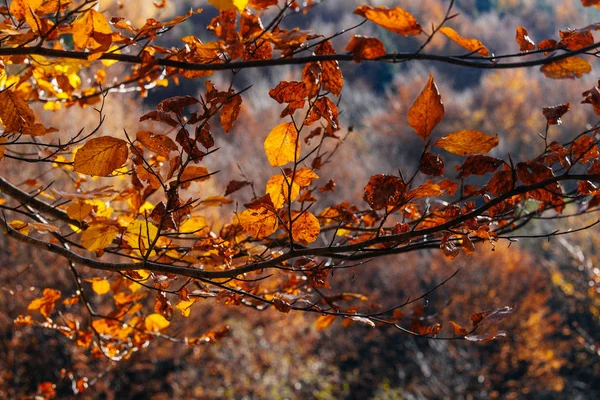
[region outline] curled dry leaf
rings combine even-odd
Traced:
[[[516,40],[518,45],[521,52],[525,52],[530,51],[535,49],[535,44],[531,38],[529,37],[527,29],[519,25],[516,29]]]
[[[76,172],[93,176],[108,176],[115,170],[119,168],[126,162],[128,155],[128,146],[126,141],[109,136],[105,136],[92,139],[85,143],[83,147],[78,150],[75,156],[74,164],[74,168]]]
[[[440,147],[451,153],[460,155],[485,154],[498,145],[499,141],[497,136],[493,136],[474,130],[462,130],[457,132],[451,133],[444,137],[437,140],[434,144],[434,146]]]
[[[570,103],[568,103],[550,107],[544,107],[542,110],[544,117],[546,118],[549,125],[559,125],[562,123],[561,118],[565,113],[569,111],[570,107]]]
[[[479,40],[471,38],[466,38],[457,33],[455,30],[449,27],[442,27],[439,31],[441,32],[457,44],[471,52],[484,56],[489,56],[490,52]]]
[[[392,206],[398,205],[402,200],[404,198],[406,186],[404,182],[398,177],[391,175],[379,174],[371,177],[368,183],[364,189],[364,200],[370,205],[373,210],[377,210]]]
[[[151,151],[163,157],[168,159],[171,151],[177,151],[177,145],[169,137],[165,135],[157,134],[153,132],[145,130],[142,130],[136,133],[136,138],[143,146],[147,148]]]
[[[408,12],[399,7],[389,9],[383,6],[377,7],[363,5],[356,8],[354,13],[363,17],[392,32],[406,36],[411,35],[417,35],[421,33],[422,27],[412,15]]]

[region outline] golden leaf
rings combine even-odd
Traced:
[[[435,126],[441,121],[445,114],[444,108],[439,91],[431,74],[427,84],[413,104],[408,113],[408,121],[410,125],[423,140],[427,140]]]
[[[293,221],[292,228],[292,236],[294,240],[303,243],[311,243],[315,241],[318,237],[320,232],[320,225],[318,220],[311,212],[305,211]]]
[[[422,27],[412,15],[408,12],[399,7],[391,9],[382,6],[377,7],[361,5],[355,9],[354,14],[360,15],[390,31],[403,35],[417,35],[421,33]]]
[[[88,141],[83,147],[79,149],[75,155],[74,168],[76,172],[93,176],[107,176],[120,167],[126,162],[128,155],[128,151],[127,142],[110,136],[95,138]]]
[[[484,56],[488,56],[490,55],[489,51],[479,40],[471,38],[466,38],[457,33],[455,30],[449,27],[442,27],[439,31],[441,32],[453,41],[462,47],[474,53]]]
[[[298,138],[298,133],[294,124],[290,122],[277,125],[269,134],[264,143],[264,147],[268,160],[272,166],[281,166],[300,157],[300,144]]]
[[[171,324],[162,315],[154,313],[156,314],[151,314],[146,317],[144,323],[145,321],[145,327],[147,331],[154,332],[158,332],[166,328]]]
[[[590,73],[592,69],[591,64],[585,59],[578,57],[570,57],[570,58],[559,60],[542,66],[540,70],[546,77],[554,79],[570,79],[579,78],[584,74]]]
[[[110,245],[119,232],[118,228],[112,225],[96,224],[87,228],[83,233],[81,237],[81,245],[88,250],[91,251],[101,250]]]
[[[451,153],[460,155],[485,154],[498,145],[499,141],[497,136],[493,136],[474,130],[460,130],[462,131],[455,132],[437,140],[434,144],[434,146],[440,147]]]

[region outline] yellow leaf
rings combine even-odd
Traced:
[[[93,176],[108,176],[116,169],[120,168],[126,161],[128,156],[128,151],[127,142],[110,136],[105,136],[89,140],[84,146],[79,149],[75,155],[74,168],[76,172]]]
[[[292,228],[292,236],[295,241],[303,243],[311,243],[315,241],[318,237],[320,232],[320,225],[318,220],[311,212],[305,211],[293,221]]]
[[[117,227],[110,225],[97,224],[89,226],[83,233],[81,239],[81,245],[88,250],[91,251],[101,250],[110,245],[119,232]]]
[[[268,236],[277,230],[278,222],[276,215],[272,212],[264,209],[258,210],[247,209],[238,215],[239,222],[242,227],[248,234],[257,238],[262,239]]]
[[[96,278],[91,281],[92,285],[92,290],[99,295],[103,295],[109,292],[110,290],[110,284],[108,280],[104,279]]]
[[[73,42],[77,49],[88,49],[97,52],[102,52],[108,50],[112,43],[112,31],[110,25],[104,16],[94,9],[90,9],[79,16],[72,24]]]
[[[468,38],[463,37],[459,34],[453,29],[449,27],[443,27],[439,29],[441,32],[453,41],[462,47],[470,51],[478,54],[484,56],[489,56],[489,51],[480,41],[476,39]]]
[[[278,174],[271,177],[267,183],[266,187],[266,191],[270,196],[272,202],[276,209],[279,209],[285,206],[288,200],[289,186],[290,177],[285,178],[282,174]],[[294,201],[298,197],[300,190],[300,186],[294,181],[291,186],[291,201]]]
[[[170,325],[170,322],[161,315],[156,313],[148,315],[145,319],[145,324],[146,330],[153,332],[158,332],[166,328]]]
[[[220,11],[225,11],[236,8],[240,13],[244,10],[249,0],[209,0],[209,3],[216,7]]]
[[[9,222],[8,221],[8,225],[12,228],[16,230],[20,233],[24,235],[28,235],[29,233],[29,226],[26,222],[19,220],[16,219]]]
[[[328,328],[334,321],[336,316],[327,314],[328,315],[322,315],[317,318],[316,323],[317,330],[322,330]]]
[[[318,175],[312,170],[308,168],[302,168],[297,170],[294,176],[294,183],[298,184],[301,187],[306,187],[311,184],[313,179],[319,179]]]
[[[457,132],[451,133],[446,136],[439,139],[434,143],[434,146],[440,147],[451,153],[462,155],[485,154],[498,145],[499,141],[497,136],[493,136],[474,130],[462,130]]]
[[[151,223],[144,220],[136,220],[128,226],[123,238],[133,249],[137,249],[144,253],[154,241],[158,233],[158,228]]]
[[[205,218],[200,216],[195,217],[191,217],[185,221],[180,225],[179,230],[182,233],[193,233],[197,235],[203,235],[203,229],[208,228],[208,224]]]
[[[272,166],[281,166],[300,157],[300,144],[298,138],[298,133],[295,127],[294,123],[283,123],[276,126],[269,134],[264,143],[264,147],[268,160]]]
[[[182,300],[177,303],[176,308],[180,310],[181,314],[185,317],[189,317],[189,316],[191,312],[191,307],[195,302],[196,301],[189,299],[191,300]]]

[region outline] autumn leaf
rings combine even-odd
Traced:
[[[308,90],[304,82],[298,82],[294,81],[290,82],[286,81],[281,81],[276,87],[269,90],[269,96],[275,100],[279,103],[288,103],[300,101],[304,100],[308,95]]]
[[[565,113],[569,111],[570,107],[570,103],[569,103],[559,105],[550,107],[544,107],[542,110],[543,114],[547,121],[548,125],[561,125],[561,118]]]
[[[428,139],[434,127],[441,121],[445,114],[444,107],[436,84],[432,75],[429,75],[429,80],[425,87],[413,104],[408,113],[408,120],[409,124],[424,141]]]
[[[450,323],[453,329],[455,335],[459,336],[463,336],[467,335],[468,331],[464,328],[458,324],[453,321],[450,321]]]
[[[90,251],[102,250],[111,244],[119,232],[118,228],[111,225],[95,224],[88,227],[82,234],[80,243],[85,248]]]
[[[237,9],[240,13],[244,10],[249,1],[247,0],[208,0],[210,4],[211,4],[215,7],[220,11],[227,11],[233,9]]]
[[[382,42],[377,38],[354,35],[345,49],[352,53],[354,62],[359,63],[365,59],[369,60],[376,59],[385,55],[386,51]]]
[[[136,138],[142,145],[150,150],[155,153],[168,159],[171,151],[177,151],[177,145],[168,136],[154,133],[154,132],[143,130],[136,133]]]
[[[35,120],[35,115],[27,103],[16,93],[10,90],[6,89],[0,92],[0,118],[5,128],[5,133],[18,133],[24,128],[32,125]]]
[[[223,104],[220,116],[220,120],[224,131],[228,132],[232,129],[235,122],[239,116],[240,111],[242,102],[242,98],[239,94],[233,96]]]
[[[342,72],[337,61],[323,61],[318,64],[320,64],[322,85],[324,89],[330,91],[335,96],[339,96],[343,87],[344,80]],[[335,54],[335,51],[329,41],[327,41],[318,45],[315,51],[315,55],[322,55]],[[311,95],[313,94],[308,83],[307,86]]]
[[[521,52],[525,52],[530,51],[535,49],[535,44],[531,38],[529,37],[527,29],[519,25],[516,29],[516,40],[518,45]]]
[[[126,162],[128,155],[128,149],[127,142],[110,136],[105,136],[92,139],[85,143],[83,147],[78,150],[75,156],[74,164],[74,168],[76,172],[93,176],[108,176],[115,170],[119,168]]]
[[[136,249],[143,253],[149,248],[150,244],[154,242],[158,233],[158,228],[152,223],[142,220],[134,220],[127,228],[122,238],[128,243],[131,248]]]
[[[554,79],[572,79],[579,78],[585,74],[590,73],[592,69],[591,64],[585,59],[578,57],[570,57],[568,58],[552,62],[541,67],[540,70],[546,77]]]
[[[298,216],[292,223],[292,236],[295,241],[306,244],[314,242],[318,238],[320,231],[320,225],[318,220],[311,212],[305,211]]]
[[[278,227],[278,221],[276,215],[271,211],[265,209],[255,210],[248,209],[238,214],[238,220],[243,229],[250,235],[258,239],[262,239],[270,235],[276,231]]]
[[[99,295],[103,295],[109,292],[111,288],[108,280],[100,278],[95,278],[90,280],[92,285],[92,289],[95,293]]]
[[[110,47],[112,43],[112,29],[103,14],[93,9],[90,9],[79,16],[72,24],[73,42],[76,48],[81,49],[87,49],[96,52],[100,52],[107,51]]]
[[[471,38],[466,38],[457,33],[455,30],[449,27],[443,27],[438,30],[445,35],[453,41],[470,52],[478,54],[484,56],[488,56],[490,55],[489,51],[479,40]]]
[[[406,186],[404,182],[399,178],[392,175],[379,174],[371,177],[368,183],[364,189],[364,200],[370,205],[373,210],[377,210],[391,206],[397,206],[404,198]]]
[[[146,330],[155,333],[159,332],[165,329],[170,326],[170,322],[161,315],[156,313],[146,316],[144,323]]]
[[[39,310],[42,315],[46,318],[49,318],[55,306],[55,303],[59,300],[61,296],[61,292],[54,289],[47,288],[43,290],[42,297],[34,299],[28,306],[27,310],[32,311]]]
[[[499,141],[497,136],[491,136],[475,130],[463,130],[457,132],[451,133],[444,137],[437,140],[434,144],[434,146],[440,147],[451,153],[460,155],[485,154],[498,145]]]
[[[210,174],[207,168],[199,166],[187,166],[184,170],[180,177],[180,183],[186,183],[194,181],[199,182],[205,181],[210,179]]]
[[[282,166],[300,157],[300,144],[298,138],[298,133],[294,124],[290,122],[277,125],[268,135],[264,143],[264,147],[268,160],[272,166]]]
[[[326,314],[328,315],[322,315],[317,318],[316,323],[317,330],[322,330],[328,328],[335,320],[335,316],[330,314]]]
[[[271,177],[267,183],[266,187],[266,191],[270,196],[275,209],[279,209],[285,206],[288,200],[293,202],[298,197],[300,190],[300,186],[295,182],[291,181],[291,176],[285,177],[282,173]],[[291,186],[291,196],[290,193],[290,184]]]
[[[412,15],[408,12],[399,7],[391,9],[382,6],[376,7],[363,5],[356,8],[354,13],[363,17],[375,23],[392,32],[406,36],[411,35],[417,35],[421,33],[422,27]]]

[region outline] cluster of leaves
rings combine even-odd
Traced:
[[[511,314],[510,306],[472,314],[471,330],[453,322],[444,337],[440,322],[425,323],[423,308],[406,315],[400,309],[423,299],[426,295],[395,305],[370,304],[365,295],[340,291],[331,284],[334,271],[358,266],[365,259],[434,248],[450,258],[475,252],[478,243],[512,239],[512,233],[543,213],[565,213],[573,203],[590,213],[600,205],[600,161],[596,125],[562,143],[548,141],[548,130],[570,110],[570,103],[542,109],[547,122],[542,153],[518,163],[489,155],[503,139],[496,134],[466,128],[442,134],[437,127],[447,113],[433,75],[408,110],[407,121],[424,145],[418,166],[399,165],[397,174],[376,174],[365,183],[363,202],[343,201],[325,205],[322,194],[336,190],[333,179],[319,187],[319,175],[335,154],[344,137],[339,108],[344,84],[341,62],[402,62],[425,59],[483,69],[541,66],[542,74],[551,79],[577,78],[592,71],[592,64],[583,57],[598,51],[592,32],[599,24],[559,32],[560,40],[545,39],[536,45],[522,26],[516,30],[516,54],[495,56],[477,39],[464,37],[447,25],[455,18],[451,1],[444,19],[428,33],[413,15],[401,8],[358,6],[354,14],[393,33],[425,38],[419,48],[407,54],[388,53],[380,39],[354,35],[345,47],[347,53],[337,54],[331,38],[295,28],[283,29],[286,13],[311,10],[312,2],[239,0],[210,1],[220,12],[206,28],[218,39],[205,44],[193,36],[182,37],[182,48],[165,48],[155,44],[155,39],[202,10],[195,10],[166,22],[150,19],[139,29],[120,17],[109,18],[95,9],[95,1],[18,0],[0,9],[5,18],[0,36],[2,66],[0,116],[4,130],[0,139],[0,160],[13,163],[33,163],[62,172],[72,180],[60,188],[40,187],[32,194],[2,178],[2,230],[8,237],[62,256],[75,280],[76,294],[63,299],[61,292],[47,287],[27,308],[42,315],[42,322],[29,315],[19,317],[15,323],[56,329],[95,354],[121,360],[157,337],[193,344],[213,342],[226,334],[227,329],[216,329],[194,338],[175,339],[166,334],[177,309],[183,317],[189,317],[196,303],[204,299],[259,309],[271,307],[285,314],[293,310],[320,314],[316,327],[322,330],[341,318],[344,324],[388,325],[417,337],[489,341],[506,333],[487,326]],[[302,64],[297,80],[279,82],[267,95],[285,107],[280,114],[282,121],[264,137],[264,155],[272,167],[278,167],[260,193],[250,179],[217,183],[223,195],[203,196],[203,182],[218,180],[219,174],[209,166],[218,150],[218,134],[237,127],[248,89],[235,90],[235,76],[245,68],[283,65]],[[170,97],[139,118],[140,128],[135,135],[98,136],[105,117],[102,106],[107,93],[136,88],[144,95],[154,87],[209,76],[220,70],[232,70],[230,86],[220,89],[207,79],[202,95]],[[57,111],[64,107],[97,105],[99,116],[97,128],[60,138],[60,133],[40,122],[30,103],[43,102],[43,109]],[[439,31],[468,54],[434,55],[422,52]],[[74,316],[60,326],[52,320],[59,300],[65,308],[78,307],[90,317],[86,325]],[[111,293],[114,306],[109,313],[93,310],[85,294],[90,290],[101,296]],[[582,95],[600,116],[600,89],[597,85]],[[110,280],[100,277],[81,278],[80,265],[113,273]],[[235,212],[226,220],[209,220],[209,209],[229,206]],[[130,70],[109,80],[113,63],[131,63]],[[459,157],[458,174],[447,172],[446,163]],[[278,8],[266,27],[260,18]],[[537,57],[529,61],[503,62],[508,57],[520,58]],[[241,195],[244,188],[252,188],[252,197]]]

